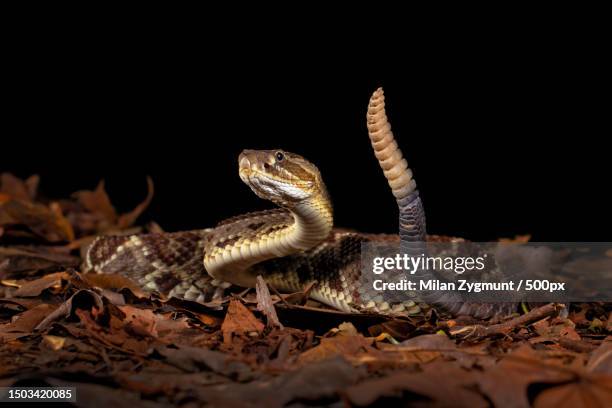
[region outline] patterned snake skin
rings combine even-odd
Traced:
[[[396,242],[402,245],[404,251],[420,251],[426,238],[424,210],[412,174],[393,136],[386,114],[382,89],[378,89],[373,95],[368,106],[367,125],[373,149],[398,205],[400,235],[369,234],[333,229],[332,209],[327,192],[316,167],[300,156],[282,151],[244,151],[239,158],[240,177],[257,195],[278,205],[279,209],[246,214],[224,221],[215,228],[185,232],[98,237],[88,250],[84,265],[86,270],[98,273],[119,273],[135,280],[146,289],[191,300],[206,301],[232,284],[245,287],[254,287],[256,275],[262,275],[266,281],[280,291],[289,292],[299,291],[313,281],[317,282],[310,294],[311,298],[344,311],[370,311],[393,314],[409,314],[419,312],[425,304],[439,305],[456,314],[468,314],[478,317],[489,317],[497,313],[510,311],[515,305],[491,305],[458,303],[455,299],[441,298],[435,293],[425,294],[419,305],[410,300],[389,303],[361,281],[361,245],[365,242]]]

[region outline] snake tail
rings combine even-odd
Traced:
[[[397,143],[391,130],[391,126],[386,116],[384,91],[379,87],[373,94],[370,99],[367,112],[367,126],[370,139],[374,152],[397,202],[399,210],[399,229],[402,243],[411,242],[426,242],[426,221],[423,207],[412,172]]]

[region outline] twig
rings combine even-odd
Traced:
[[[272,289],[272,293],[273,291],[278,297],[283,304],[287,306],[291,306],[285,299],[281,293],[272,285],[271,284],[267,284],[268,288]]]
[[[467,338],[481,339],[487,337],[501,335],[506,335],[519,326],[525,326],[550,316],[555,315],[566,307],[562,304],[556,303],[551,303],[532,310],[526,314],[502,323],[489,326],[475,325],[456,329],[449,331],[451,335]]]
[[[286,296],[286,301],[294,304],[303,305],[307,302],[311,292],[319,282],[315,280],[310,282],[305,286],[301,292],[294,293],[290,295]]]
[[[273,303],[271,297],[268,287],[264,279],[258,274],[256,283],[257,305],[257,309],[266,315],[268,327],[277,327],[282,329],[283,327],[279,320]]]

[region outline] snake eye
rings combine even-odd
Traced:
[[[284,155],[283,153],[279,151],[280,152],[276,152],[275,157],[277,162],[279,162],[283,160],[284,159]]]

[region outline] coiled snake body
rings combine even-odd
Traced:
[[[333,229],[333,211],[328,193],[317,167],[299,155],[279,150],[256,151],[244,150],[239,157],[240,178],[260,197],[273,202],[279,209],[250,213],[226,220],[213,229],[170,233],[98,237],[89,249],[85,261],[86,269],[99,273],[122,273],[136,280],[145,288],[192,300],[205,301],[218,290],[231,284],[253,288],[258,274],[280,291],[299,291],[312,281],[318,282],[309,295],[314,299],[344,311],[359,311],[368,310],[385,313],[411,313],[419,311],[419,306],[410,300],[389,304],[361,282],[360,250],[363,242],[408,242],[422,242],[426,240],[424,212],[412,174],[395,140],[385,113],[383,89],[379,89],[371,96],[367,116],[367,127],[373,149],[399,207],[400,235],[366,234]],[[490,308],[455,305],[453,312],[486,316],[492,313]]]

